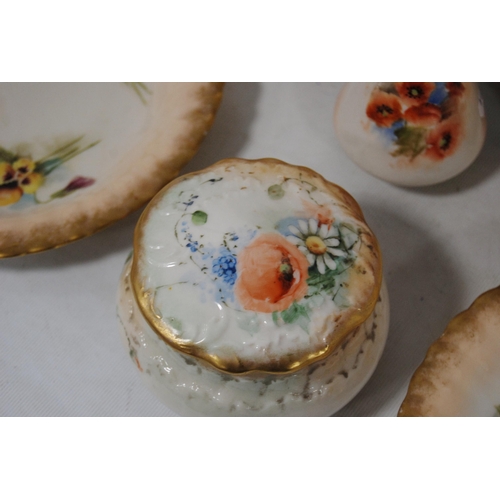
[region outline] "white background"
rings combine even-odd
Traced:
[[[333,131],[333,107],[341,84],[314,84],[228,83],[213,127],[196,156],[182,172],[198,170],[226,157],[260,158],[275,157],[292,164],[309,166],[347,190],[357,199],[382,248],[385,273],[391,301],[391,324],[386,350],[372,378],[356,398],[336,415],[341,416],[395,416],[406,391],[410,377],[423,358],[430,343],[440,335],[451,318],[470,305],[479,294],[500,284],[499,198],[500,182],[500,84],[481,85],[488,123],[488,133],[483,151],[471,167],[454,179],[433,187],[409,189],[393,186],[371,176],[352,163],[341,150]],[[138,217],[138,212],[95,235],[56,250],[0,261],[0,416],[174,416],[141,383],[137,372],[120,340],[115,312],[115,299],[119,274],[132,245],[133,230]]]

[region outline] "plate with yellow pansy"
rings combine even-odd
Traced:
[[[216,83],[1,83],[0,88],[0,257],[16,256],[57,247],[89,235],[138,209],[179,173],[180,169],[191,159],[211,126],[222,95],[222,84]]]
[[[498,361],[500,354],[500,286],[481,294],[469,308],[452,319],[441,336],[430,347],[423,362],[418,368],[411,379],[407,394],[399,410],[399,416],[480,416],[484,417],[500,416],[500,365]]]

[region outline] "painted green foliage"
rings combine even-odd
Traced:
[[[269,314],[277,326],[296,325],[307,332],[315,310],[327,301],[331,301],[339,308],[349,307],[347,289],[344,285],[358,254],[361,241],[359,229],[353,225],[335,218],[330,208],[318,203],[313,194],[318,188],[301,179],[285,178],[281,184],[273,184],[265,188],[268,198],[278,205],[287,194],[287,186],[290,181],[305,191],[307,197],[303,208],[299,206],[288,216],[283,217],[289,210],[278,209],[280,216],[265,230],[259,225],[242,222],[216,236],[215,227],[204,228],[211,216],[204,200],[202,190],[179,191],[176,203],[179,214],[174,230],[177,243],[185,249],[186,261],[195,264],[195,268],[190,267],[182,281],[158,287],[173,286],[189,283],[199,289],[204,301],[209,298],[220,305],[237,311],[239,325],[249,332],[257,331],[260,320],[256,320],[259,314]],[[208,185],[224,181],[224,177],[205,181]],[[295,188],[289,192],[296,196]]]
[[[410,83],[399,82],[378,84],[373,90],[366,108],[366,114],[375,129],[391,147],[390,154],[395,157],[402,156],[412,160],[421,155],[433,161],[439,161],[453,154],[463,139],[464,97],[466,89],[463,83],[442,83],[424,82]]]
[[[192,221],[194,225],[199,226],[203,225],[207,222],[208,216],[205,212],[198,210],[192,214]]]
[[[17,154],[0,147],[0,206],[5,206],[15,204],[25,195],[32,195],[35,203],[47,203],[55,199],[65,197],[80,189],[90,186],[96,181],[92,177],[76,176],[63,188],[51,194],[48,199],[41,201],[37,196],[37,192],[44,184],[49,175],[72,159],[97,145],[101,141],[96,141],[82,147],[83,135],[65,144],[44,157],[33,161],[30,156]]]

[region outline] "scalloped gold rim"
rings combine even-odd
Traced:
[[[157,168],[155,174],[156,182],[149,181],[147,186],[140,190],[125,192],[122,197],[123,203],[111,207],[103,215],[93,218],[84,213],[70,224],[64,220],[55,225],[47,224],[34,236],[28,245],[19,244],[15,234],[4,234],[0,231],[0,239],[9,240],[9,245],[5,244],[0,250],[0,258],[17,257],[58,248],[91,235],[126,217],[149,201],[162,187],[178,175],[179,171],[191,160],[198,150],[203,140],[212,126],[214,119],[222,98],[224,83],[200,84],[197,94],[198,102],[196,108],[189,113],[187,120],[191,123],[191,127],[185,131],[176,151],[168,163],[168,168]]]
[[[452,359],[454,348],[465,336],[470,341],[470,334],[468,326],[475,322],[478,314],[494,302],[500,307],[500,286],[483,293],[474,301],[470,307],[456,316],[450,321],[442,335],[430,346],[423,361],[414,373],[410,381],[406,396],[402,403],[398,412],[398,417],[414,417],[433,416],[425,408],[426,397],[424,394],[435,388],[433,381],[447,365],[442,363],[444,358]]]
[[[134,257],[132,262],[131,275],[132,289],[143,317],[155,333],[171,347],[184,354],[198,358],[220,371],[234,375],[246,375],[255,373],[264,374],[290,374],[326,357],[339,347],[349,333],[366,321],[374,309],[379,296],[382,282],[382,263],[380,249],[376,238],[367,225],[359,205],[349,193],[339,186],[327,180],[321,175],[307,167],[291,165],[279,160],[271,158],[248,160],[237,158],[229,158],[220,161],[209,167],[200,171],[180,176],[162,189],[151,201],[143,212],[136,226],[134,237]],[[326,191],[332,192],[355,212],[358,219],[368,228],[372,253],[378,266],[374,271],[375,285],[364,308],[353,312],[340,330],[335,333],[335,337],[326,348],[310,353],[295,361],[279,364],[276,369],[258,369],[246,370],[233,366],[215,355],[208,353],[198,346],[180,341],[174,337],[173,333],[155,315],[150,293],[142,285],[139,278],[138,261],[142,253],[140,242],[143,234],[144,226],[151,212],[159,202],[167,190],[179,183],[187,179],[209,171],[217,169],[225,165],[229,167],[234,166],[234,162],[254,165],[258,163],[271,167],[277,165],[302,171],[308,176],[319,182]]]

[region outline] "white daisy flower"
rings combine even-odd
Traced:
[[[338,229],[333,226],[329,227],[325,224],[318,224],[318,221],[310,218],[307,222],[303,220],[298,220],[298,227],[291,225],[287,227],[293,235],[287,236],[287,240],[296,245],[301,252],[306,256],[310,267],[316,264],[318,271],[322,274],[326,273],[326,267],[335,271],[337,264],[332,257],[345,257],[348,255],[339,248],[340,240],[338,239],[339,233]]]

